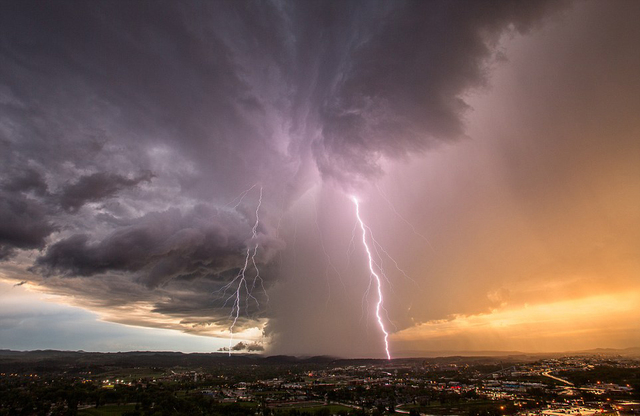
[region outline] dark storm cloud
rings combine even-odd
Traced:
[[[244,262],[257,202],[257,186],[237,208],[229,209],[231,200],[256,183],[265,189],[257,240],[261,244],[258,259],[268,287],[281,277],[271,259],[285,244],[276,237],[280,220],[291,203],[316,184],[317,177],[349,187],[380,174],[381,157],[397,158],[464,136],[465,92],[484,83],[498,38],[505,32],[525,32],[562,3],[506,1],[404,1],[386,2],[354,1],[296,2],[227,1],[188,3],[165,1],[107,2],[4,2],[0,4],[0,169],[3,191],[0,203],[0,260],[20,250],[45,249],[32,268],[47,277],[42,284],[100,307],[123,306],[142,300],[153,306],[153,312],[182,320],[187,325],[219,323],[228,318],[223,296],[213,300],[209,295],[233,279]]]
[[[494,52],[491,47],[506,28],[524,31],[559,3],[501,1],[488,3],[467,1],[370,3],[352,2],[290,3],[279,8],[277,3],[241,2],[217,2],[199,7],[168,2],[118,4],[61,2],[50,4],[5,5],[8,10],[3,21],[4,54],[9,60],[4,78],[12,80],[9,96],[22,104],[18,114],[43,116],[42,123],[29,123],[28,129],[44,142],[53,132],[62,137],[80,126],[66,126],[58,119],[53,123],[46,118],[62,115],[75,124],[80,113],[104,110],[117,112],[117,122],[144,143],[148,133],[196,162],[201,173],[216,174],[232,170],[236,176],[213,186],[221,192],[243,177],[248,184],[258,175],[276,170],[273,164],[284,160],[274,146],[274,123],[288,123],[298,143],[284,142],[301,154],[306,146],[312,146],[317,165],[325,176],[341,179],[377,174],[379,156],[398,156],[463,135],[462,115],[467,106],[460,95],[484,82],[486,65]],[[187,177],[188,186],[196,192],[212,192],[199,178]],[[100,137],[112,133],[95,125],[78,133]],[[57,154],[62,150],[54,144],[39,143]],[[55,82],[63,91],[51,91],[50,82]],[[56,111],[50,107],[59,104],[63,107]]]
[[[91,242],[88,234],[76,234],[50,245],[45,254],[37,259],[35,268],[47,274],[60,273],[73,276],[89,276],[109,272],[130,272],[139,276],[139,281],[152,288],[173,279],[193,279],[201,277],[211,277],[236,268],[243,259],[242,250],[245,246],[245,239],[250,233],[247,224],[228,212],[220,210],[213,210],[204,206],[197,206],[192,210],[183,214],[177,209],[148,214],[134,221],[128,226],[120,227],[98,242]],[[266,252],[272,242],[266,239],[261,239]],[[278,244],[274,239],[273,244]]]
[[[97,173],[80,177],[77,182],[67,185],[61,191],[60,196],[60,202],[63,209],[72,212],[76,211],[83,205],[88,202],[96,202],[113,196],[121,190],[135,186],[142,182],[149,182],[153,176],[150,172],[145,172],[136,177],[128,178],[117,174],[107,173]]]
[[[330,49],[329,44],[344,36],[345,46],[336,61],[336,67],[327,71],[333,75],[322,84],[317,101],[323,137],[315,145],[316,160],[323,174],[346,179],[353,175],[369,176],[379,171],[378,160],[380,156],[398,156],[424,149],[438,142],[457,139],[464,134],[463,116],[468,107],[461,95],[471,88],[483,85],[486,79],[487,67],[495,52],[492,48],[507,27],[522,33],[526,31],[552,8],[558,8],[562,3],[528,2],[489,2],[476,1],[416,2],[396,3],[393,8],[372,14],[368,4],[350,11],[344,19],[344,10],[334,10],[334,15],[324,17],[331,20],[327,44],[322,47]],[[317,25],[327,24],[319,19]]]
[[[45,240],[56,228],[45,216],[45,208],[36,200],[17,193],[12,193],[0,191],[0,260],[8,258],[17,249],[39,249],[45,247]]]
[[[47,192],[47,185],[42,174],[34,169],[28,168],[17,172],[11,172],[13,173],[8,180],[3,186],[4,189],[10,192],[25,192],[32,191],[38,195],[45,195]]]
[[[235,172],[212,186],[209,180],[206,191],[235,192],[235,181],[245,184],[260,165],[254,161],[271,153],[256,127],[247,121],[244,112],[253,117],[257,107],[232,50],[214,30],[219,24],[216,10],[190,8],[170,2],[152,3],[137,2],[118,5],[106,2],[93,5],[75,2],[45,3],[29,2],[22,5],[3,4],[1,49],[6,62],[0,75],[5,84],[5,104],[10,125],[5,131],[9,149],[17,157],[42,163],[55,172],[61,181],[76,181],[83,167],[101,171],[131,171],[132,166],[143,167],[149,162],[144,150],[164,146],[197,165],[196,173],[175,179],[196,192],[203,192],[202,178]],[[230,1],[217,6],[228,16],[235,7]]]
[[[57,228],[46,215],[48,209],[42,198],[47,195],[47,186],[41,173],[31,168],[17,168],[10,166],[4,168],[6,174],[0,184],[0,260],[7,259],[18,249],[39,249],[45,247],[45,239]]]

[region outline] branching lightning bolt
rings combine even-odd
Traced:
[[[355,205],[356,211],[356,216],[362,232],[362,242],[368,257],[368,264],[371,278],[372,276],[376,283],[378,298],[375,311],[378,324],[384,336],[384,342],[387,359],[391,360],[391,356],[389,350],[388,338],[389,334],[385,328],[381,315],[381,310],[384,310],[383,305],[383,301],[382,284],[380,276],[375,272],[373,257],[367,241],[367,232],[368,226],[366,226],[361,218],[359,210],[359,204],[356,197],[352,196],[351,198]]]
[[[228,207],[235,202],[235,203],[232,208],[232,209],[236,209],[242,202],[244,198],[251,190],[255,188],[258,184],[254,184],[249,188],[244,191],[239,195],[231,201],[224,206],[223,208],[227,208]]]
[[[394,266],[404,277],[416,284],[418,283],[412,278],[401,268],[397,262],[384,248],[375,238],[371,229],[367,227],[369,231],[371,236],[371,240],[373,241],[375,250],[379,258],[380,264],[377,264],[380,270],[382,270],[382,257],[379,252],[381,252],[393,262]],[[388,278],[384,273],[382,273],[386,280],[390,283]]]
[[[242,307],[248,313],[249,304],[253,302],[260,308],[260,303],[253,293],[257,286],[261,288],[268,302],[268,298],[256,259],[260,245],[258,237],[258,228],[260,224],[260,211],[263,200],[263,187],[259,186],[259,196],[255,211],[255,221],[251,229],[251,236],[246,245],[243,264],[234,278],[219,290],[226,299],[223,306],[232,303],[229,317],[231,321],[228,352],[231,356],[234,332],[240,318],[240,311]],[[352,233],[352,237],[347,250],[347,262],[355,249],[356,233],[359,227],[362,237],[362,243],[368,258],[369,276],[369,283],[363,298],[363,314],[365,299],[368,304],[371,289],[375,287],[377,294],[375,314],[378,325],[383,335],[384,346],[387,359],[391,359],[389,344],[389,333],[385,326],[384,316],[388,322],[392,324],[384,307],[384,299],[382,287],[383,279],[390,285],[392,285],[383,268],[383,257],[388,257],[399,272],[407,278],[413,281],[399,266],[395,260],[376,239],[372,230],[362,219],[358,199],[354,196],[350,196],[355,206],[356,221]],[[318,223],[318,214],[316,209],[316,226],[320,235],[320,241],[327,263],[326,276],[331,268],[338,276],[343,284],[340,273],[334,265],[325,247],[321,230]],[[225,206],[225,208],[233,205],[232,209],[237,209],[244,199],[259,184],[254,184]],[[389,204],[396,215],[411,226],[413,231],[425,240],[405,218],[400,215],[378,187],[383,197]],[[296,228],[294,224],[294,241]],[[278,229],[282,220],[280,217]],[[227,296],[230,290],[232,295]]]
[[[256,257],[259,246],[257,230],[259,226],[260,222],[259,212],[262,204],[263,188],[260,187],[258,204],[255,211],[255,221],[252,230],[252,234],[250,242],[247,246],[244,263],[242,267],[233,280],[221,288],[220,290],[226,295],[228,289],[234,287],[235,291],[225,300],[224,307],[233,298],[233,305],[229,316],[232,320],[230,327],[229,347],[228,351],[230,357],[233,338],[233,331],[239,318],[242,301],[242,293],[244,290],[245,296],[245,311],[248,307],[249,300],[253,300],[259,308],[260,304],[258,300],[252,293],[258,283],[259,284],[268,300],[268,296],[264,287],[264,283],[262,278],[256,261]],[[250,286],[248,282],[247,271],[251,265],[256,272]],[[242,193],[239,201],[236,206],[237,207],[248,192],[257,185],[253,185],[252,187]]]

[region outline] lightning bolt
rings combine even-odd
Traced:
[[[236,209],[240,205],[247,194],[259,184],[254,184],[249,188],[244,191],[231,201],[222,207],[224,208],[228,208],[231,204],[235,203],[232,208],[232,209]]]
[[[225,300],[224,307],[229,301],[233,300],[232,308],[229,316],[232,322],[229,328],[229,345],[228,352],[231,357],[233,337],[233,331],[239,318],[243,298],[242,293],[244,292],[244,306],[246,312],[250,300],[254,301],[259,308],[260,304],[258,300],[253,294],[253,291],[258,283],[259,284],[268,300],[268,296],[264,287],[264,283],[255,259],[259,248],[257,229],[258,229],[260,222],[259,212],[262,204],[263,192],[263,187],[260,187],[259,198],[255,212],[255,220],[250,241],[247,246],[244,263],[238,273],[233,280],[219,290],[225,297],[228,289],[234,288],[233,293]],[[251,284],[249,286],[247,272],[251,266],[255,272]],[[252,187],[242,193],[239,201],[234,208],[238,206],[249,191],[250,191],[257,185],[253,185]]]
[[[369,227],[365,225],[360,215],[358,199],[354,196],[350,196],[355,206],[356,215],[362,234],[362,242],[368,257],[368,264],[370,272],[370,278],[375,279],[378,298],[375,311],[378,324],[384,336],[384,342],[386,355],[388,360],[391,360],[391,356],[389,350],[388,338],[389,334],[385,328],[381,315],[381,310],[384,310],[383,305],[383,301],[382,284],[380,276],[376,272],[374,266],[375,263],[371,251],[367,242],[367,230]]]

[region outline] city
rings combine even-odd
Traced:
[[[229,357],[223,354],[139,353],[96,353],[47,351],[21,352],[3,351],[0,378],[0,415],[203,415],[381,415],[398,414],[421,415],[620,415],[640,413],[640,359],[627,356],[604,355],[473,357],[381,360],[361,359],[338,359],[327,357],[298,358],[286,356],[241,355]]]

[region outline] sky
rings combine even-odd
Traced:
[[[544,352],[640,346],[640,47],[640,3],[634,0],[590,1],[349,1],[312,2],[270,1],[3,2],[0,11],[0,348],[17,349],[226,351],[385,358],[384,328],[392,357],[413,356],[437,352],[500,351]],[[365,227],[364,244],[354,199]]]

